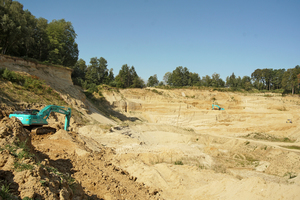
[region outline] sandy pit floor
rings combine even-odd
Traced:
[[[117,154],[114,163],[138,178],[137,180],[147,185],[161,189],[165,199],[299,199],[300,180],[298,176],[300,169],[300,135],[298,123],[299,119],[300,99],[296,97],[284,97],[271,94],[247,95],[231,93],[183,90],[168,91],[162,90],[160,94],[156,93],[148,94],[141,90],[126,90],[122,93],[128,102],[125,114],[140,119],[133,123],[129,123],[128,127],[117,127],[110,132],[97,135],[96,140],[106,146],[115,148]],[[212,100],[226,110],[211,110],[211,104]],[[291,119],[292,123],[287,123],[287,119]]]
[[[109,156],[110,162],[119,169],[124,171],[134,178],[135,182],[149,187],[151,195],[159,191],[159,199],[286,199],[299,199],[300,183],[300,136],[299,123],[300,99],[296,97],[284,97],[272,94],[249,94],[227,93],[193,90],[158,90],[154,92],[149,89],[140,90],[136,89],[123,90],[119,93],[109,92],[103,93],[108,102],[117,110],[129,119],[121,123],[112,125],[111,129],[105,130],[96,125],[82,126],[75,134],[81,138],[83,146],[94,152],[101,152],[103,148],[112,148],[114,153]],[[224,111],[212,110],[212,101],[226,109]],[[87,156],[86,151],[74,151],[79,156]],[[286,123],[289,118],[293,123]]]

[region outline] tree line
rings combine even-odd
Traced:
[[[163,78],[165,84],[171,86],[175,87],[194,86],[201,86],[219,88],[225,87],[230,88],[234,90],[242,89],[248,91],[253,89],[262,90],[276,90],[280,89],[282,90],[289,91],[293,94],[299,92],[300,74],[300,66],[298,65],[293,68],[287,69],[270,69],[272,68],[257,69],[249,76],[242,76],[244,77],[237,76],[233,73],[229,76],[227,76],[225,81],[220,78],[220,74],[216,73],[212,74],[212,76],[206,75],[201,77],[196,73],[189,72],[189,70],[185,67],[180,66],[171,72],[166,72]],[[163,85],[163,83],[159,83],[156,75],[149,77],[148,81],[147,86],[153,87],[154,86]]]
[[[49,63],[67,66],[72,66],[77,62],[79,53],[77,44],[75,40],[77,36],[71,23],[64,20],[65,19],[57,20],[53,20],[49,23],[45,18],[37,18],[31,14],[29,10],[23,10],[23,5],[17,1],[7,0],[0,0],[0,53],[18,57],[31,58],[45,63]]]
[[[86,65],[86,63],[83,59],[79,59],[73,67],[72,78],[74,84],[81,86],[85,89],[89,90],[90,92],[97,91],[97,86],[103,84],[109,85],[113,87],[124,88],[141,88],[145,87],[144,80],[139,77],[134,67],[135,66],[130,66],[126,64],[123,65],[119,71],[118,75],[114,77],[113,68],[108,69],[107,60],[101,56],[98,60],[97,56],[90,59],[90,65]]]
[[[249,76],[238,77],[233,73],[224,80],[220,79],[220,74],[214,72],[211,76],[207,75],[200,77],[198,73],[192,72],[186,67],[178,66],[171,72],[166,72],[163,78],[163,81],[159,81],[156,74],[149,77],[146,84],[138,75],[134,67],[124,64],[119,71],[118,75],[114,76],[113,69],[108,69],[107,60],[102,57],[99,58],[95,57],[91,58],[88,66],[83,59],[78,59],[78,46],[75,40],[77,36],[71,22],[68,22],[63,19],[48,21],[43,18],[37,18],[31,14],[28,10],[23,10],[23,5],[17,1],[7,0],[0,0],[0,53],[3,54],[37,60],[43,63],[49,63],[61,65],[73,68],[72,77],[74,84],[79,85],[90,92],[97,91],[97,86],[103,84],[109,85],[113,87],[124,88],[142,88],[146,86],[152,87],[157,86],[180,87],[190,86],[222,88],[226,87],[235,90],[242,89],[248,91],[253,89],[262,90],[282,90],[289,91],[294,94],[300,92],[298,87],[300,75],[300,66],[298,65],[290,69],[257,69]]]

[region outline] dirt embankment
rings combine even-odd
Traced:
[[[28,74],[33,76],[37,76],[39,79],[43,80],[54,89],[65,89],[69,87],[69,86],[73,86],[73,83],[71,77],[72,70],[69,68],[63,67],[49,66],[35,63],[18,58],[1,55],[0,58],[0,68],[6,68],[12,71],[16,71],[22,73]]]
[[[12,71],[15,71],[20,73],[38,77],[40,80],[44,80],[51,88],[58,92],[61,97],[71,106],[76,109],[80,112],[83,113],[88,120],[93,120],[97,121],[101,123],[110,124],[115,124],[115,122],[106,118],[94,107],[92,103],[87,100],[85,95],[80,87],[73,85],[71,77],[72,69],[64,67],[51,66],[40,64],[35,63],[30,61],[26,61],[22,59],[3,55],[0,55],[0,68],[6,68]]]

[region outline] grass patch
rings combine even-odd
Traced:
[[[181,161],[175,161],[174,164],[177,165],[183,165],[183,162]]]
[[[21,142],[13,145],[7,144],[4,148],[0,148],[0,151],[7,150],[8,150],[10,154],[11,154],[19,160],[23,159],[23,158],[27,159],[31,159],[29,158],[34,157],[34,154],[31,154],[29,149],[27,145],[26,147],[26,143],[27,141],[23,142]],[[17,153],[18,148],[19,149],[23,149],[22,150]]]
[[[66,181],[67,184],[71,187],[76,181],[75,179],[68,174],[64,174],[58,171],[59,170],[55,168],[50,166],[45,166],[41,165],[41,167],[45,168],[49,173],[53,173],[54,174],[60,178],[61,182]],[[40,182],[43,184],[42,182],[44,181],[42,179]]]
[[[16,152],[17,148],[16,146],[13,146],[9,144],[7,144],[7,146],[6,144],[4,148],[1,148],[1,151],[6,150],[8,150],[10,154],[15,155],[13,156],[17,156]]]
[[[33,158],[34,156],[34,154],[31,154],[30,151],[29,147],[26,145],[27,141],[28,140],[24,140],[26,141],[20,142],[17,144],[18,148],[20,148],[23,150],[21,151],[17,154],[18,159],[20,159],[20,160],[24,158],[27,159]]]
[[[196,95],[191,96],[186,95],[187,98],[193,98],[194,100],[195,96]]]
[[[277,137],[269,135],[265,133],[258,132],[254,132],[252,133],[245,135],[247,136],[243,136],[241,137],[246,138],[258,140],[262,140],[274,142],[283,142],[292,143],[296,141],[295,139],[291,139],[287,137]]]
[[[290,179],[297,177],[297,174],[293,172],[287,172],[284,174],[284,178],[286,176]]]
[[[164,92],[160,92],[155,89],[151,90],[151,91],[157,94],[162,95],[163,93]]]
[[[5,145],[5,147],[0,149],[1,151],[6,150],[8,150],[10,154],[14,156],[16,159],[14,165],[14,169],[17,171],[31,170],[35,167],[34,166],[28,163],[24,163],[20,160],[27,159],[32,159],[34,156],[34,154],[31,154],[29,149],[27,145],[26,144],[27,141],[23,141],[25,142],[18,142],[15,144],[11,145],[9,144]]]
[[[184,128],[185,131],[191,132],[195,132],[193,128]]]
[[[286,107],[284,105],[282,108],[276,109],[279,111],[287,111]]]
[[[5,180],[5,182],[1,180],[0,183],[2,184],[0,190],[0,195],[2,198],[4,200],[12,199],[12,195],[10,193],[10,187],[9,189],[10,184],[8,184]]]
[[[213,170],[217,173],[226,173],[227,172],[227,168],[223,165],[221,164],[217,164],[212,166],[212,170]]]
[[[67,183],[70,187],[74,185],[73,184],[77,181],[72,177],[70,176],[72,175],[67,174],[63,174],[62,178],[63,176],[63,178]]]
[[[273,95],[269,94],[265,94],[262,96],[267,97],[275,97]]]
[[[300,146],[290,145],[292,146],[281,146],[281,147],[289,149],[293,149],[300,150]]]
[[[245,155],[246,160],[252,163],[255,162],[260,161],[256,159],[251,156],[249,156]]]
[[[48,183],[46,180],[40,180],[40,183],[43,184],[41,185],[45,187]]]
[[[14,163],[14,169],[17,171],[31,170],[35,167],[33,165],[20,162],[21,161],[18,161]]]

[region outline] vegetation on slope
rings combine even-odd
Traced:
[[[27,104],[50,105],[69,106],[60,96],[60,95],[49,86],[45,84],[45,82],[39,79],[35,76],[22,75],[18,73],[11,71],[7,69],[0,69],[0,103],[4,103],[4,105],[13,107],[13,108],[18,110],[23,109],[22,105]],[[83,119],[81,114],[75,109],[71,107],[72,111],[72,117],[79,123],[85,123]],[[8,115],[9,113],[4,114]]]

